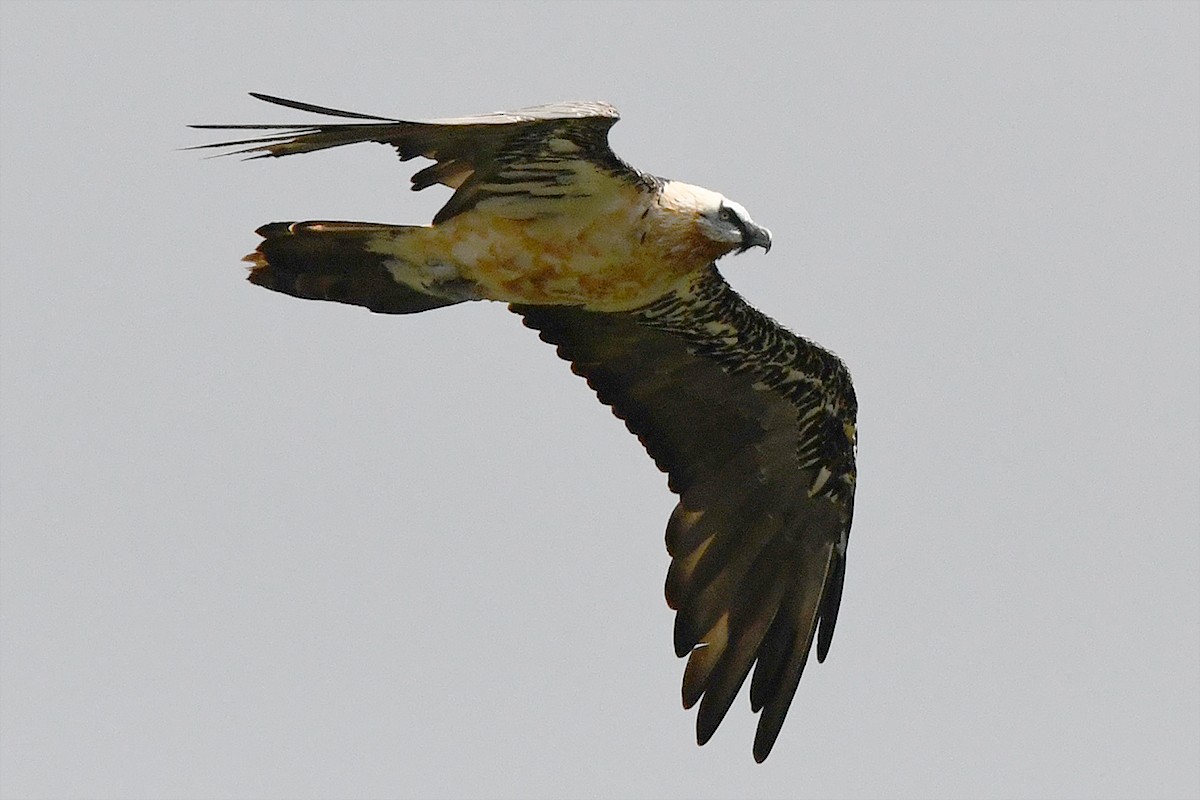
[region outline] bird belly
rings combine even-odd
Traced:
[[[627,310],[642,306],[672,290],[683,278],[708,264],[691,258],[678,258],[675,252],[663,251],[641,208],[625,204],[619,208],[590,214],[555,214],[526,219],[515,219],[474,209],[433,226],[413,229],[411,235],[378,243],[378,247],[396,258],[391,268],[398,280],[420,288],[436,282],[456,279],[472,286],[476,297],[511,303],[542,305],[580,305],[593,310],[612,311]]]

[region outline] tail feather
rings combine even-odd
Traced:
[[[257,232],[263,239],[258,248],[244,259],[252,265],[248,279],[251,283],[300,298],[332,301],[363,306],[375,312],[401,314],[418,312],[462,302],[462,298],[455,299],[427,294],[397,281],[385,264],[389,256],[368,250],[368,240],[387,233],[402,235],[405,227],[366,223],[328,222],[274,222],[260,227]]]

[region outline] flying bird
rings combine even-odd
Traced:
[[[675,610],[674,645],[678,657],[688,656],[681,689],[684,708],[700,703],[696,721],[698,744],[708,742],[753,668],[749,694],[752,710],[760,713],[752,754],[761,763],[773,748],[815,640],[818,662],[830,648],[842,593],[855,487],[856,401],[848,371],[839,357],[793,334],[745,302],[725,281],[714,263],[726,254],[771,246],[771,235],[738,204],[711,190],[637,171],[614,154],[606,139],[619,113],[605,102],[569,102],[460,118],[405,122],[253,93],[263,102],[351,121],[277,125],[197,125],[201,128],[252,131],[239,140],[206,145],[253,157],[284,156],[363,142],[388,144],[404,162],[420,156],[433,162],[411,176],[413,191],[440,184],[455,190],[428,226],[326,221],[272,222],[257,229],[262,241],[249,257],[251,283],[297,297],[356,304],[381,313],[408,314],[475,300],[502,301],[549,342],[639,439],[680,498],[667,524],[666,602]]]

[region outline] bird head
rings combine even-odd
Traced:
[[[716,210],[703,215],[702,225],[709,237],[719,241],[734,241],[738,253],[742,253],[755,246],[760,246],[768,253],[772,243],[770,231],[766,228],[755,224],[744,207],[737,203],[722,197]]]
[[[769,230],[754,223],[744,207],[716,192],[676,181],[670,181],[664,187],[660,203],[690,220],[694,231],[711,246],[705,248],[714,251],[717,257],[733,251],[740,253],[758,245],[768,252],[772,242]]]

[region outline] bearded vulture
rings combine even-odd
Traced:
[[[672,559],[665,583],[666,602],[675,610],[674,645],[678,657],[688,656],[681,689],[685,709],[699,703],[696,728],[700,745],[712,736],[753,667],[749,698],[759,720],[752,754],[761,763],[775,744],[815,638],[818,662],[828,653],[841,599],[855,486],[856,401],[848,371],[837,356],[790,332],[749,305],[725,283],[714,262],[730,252],[771,246],[770,232],[752,221],[742,206],[710,190],[640,172],[614,155],[606,138],[619,113],[602,102],[568,102],[469,117],[419,121],[390,119],[253,94],[268,103],[354,122],[277,125],[203,125],[199,128],[255,130],[251,138],[208,145],[258,157],[277,157],[363,142],[388,144],[403,162],[418,156],[433,161],[411,177],[413,191],[441,183],[455,192],[427,226],[328,221],[272,222],[257,229],[262,241],[248,259],[250,282],[292,296],[360,305],[378,313],[407,314],[474,300],[503,301],[558,352],[641,441],[679,499],[666,528],[666,548]]]

